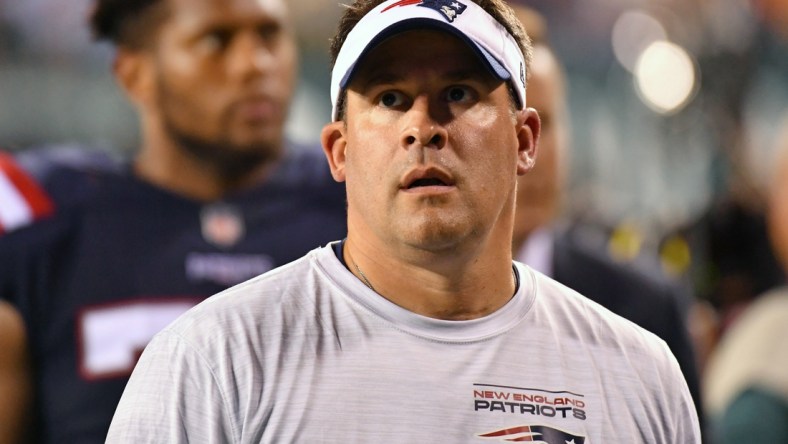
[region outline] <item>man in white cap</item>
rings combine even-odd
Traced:
[[[554,443],[699,443],[697,416],[679,367],[662,340],[512,259],[511,248],[517,178],[533,167],[541,124],[535,110],[526,107],[525,82],[530,45],[520,24],[502,0],[359,0],[346,10],[331,48],[335,60],[332,77],[333,121],[322,131],[322,142],[335,180],[346,182],[348,203],[348,237],[214,297],[187,313],[155,338],[142,355],[113,419],[107,442],[437,442],[528,441]]]

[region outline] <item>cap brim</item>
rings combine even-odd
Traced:
[[[340,87],[344,89],[349,86],[357,67],[369,52],[389,38],[408,31],[423,29],[433,29],[446,32],[460,39],[470,48],[492,75],[503,81],[510,80],[512,76],[501,63],[484,48],[475,42],[457,28],[449,24],[435,20],[418,17],[405,20],[395,23],[380,31],[364,48],[355,62],[345,72],[339,83]]]

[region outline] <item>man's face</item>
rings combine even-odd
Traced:
[[[515,111],[506,84],[492,77],[466,45],[447,33],[429,30],[417,30],[399,34],[381,43],[364,58],[347,91],[346,121],[328,125],[324,131],[324,145],[338,161],[331,165],[335,178],[346,180],[350,231],[370,235],[391,245],[404,245],[430,251],[443,251],[457,247],[463,242],[487,237],[494,229],[510,238],[516,177],[531,168],[535,154],[534,139],[538,134],[538,118],[533,110]],[[326,143],[325,133],[332,128],[341,135],[332,143]]]
[[[285,120],[294,85],[297,60],[297,54],[284,0],[168,0],[170,8],[168,17],[163,24],[153,49],[156,83],[155,100],[158,115],[171,136],[183,145],[203,151],[202,156],[252,156],[277,154],[281,147]]]
[[[527,94],[527,104],[538,111],[542,122],[542,130],[539,142],[539,159],[533,170],[518,179],[517,209],[515,223],[515,240],[521,240],[536,228],[550,223],[556,217],[562,191],[564,177],[563,170],[565,149],[565,136],[564,95],[561,74],[558,69],[557,63],[552,54],[544,48],[536,47]]]

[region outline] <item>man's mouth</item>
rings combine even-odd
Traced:
[[[269,121],[278,118],[281,110],[277,101],[270,95],[251,95],[235,102],[233,105],[234,110],[243,120],[252,122],[263,121]]]
[[[442,180],[437,178],[425,178],[421,179],[418,179],[412,182],[406,189],[411,189],[420,187],[433,186],[444,186],[448,185]]]
[[[455,184],[454,180],[450,174],[437,167],[430,167],[428,168],[412,170],[401,180],[401,189],[406,190],[416,190],[429,187],[433,188],[452,188]]]

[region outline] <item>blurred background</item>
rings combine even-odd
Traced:
[[[571,191],[565,212],[570,220],[596,228],[600,241],[614,258],[651,268],[687,285],[698,298],[725,314],[783,279],[768,245],[763,224],[763,188],[769,176],[775,134],[788,106],[788,0],[534,0],[522,2],[546,15],[549,39],[567,69],[572,126]],[[2,0],[0,7],[0,146],[11,152],[51,143],[79,144],[121,155],[132,155],[138,142],[136,115],[115,86],[110,71],[112,52],[108,45],[93,43],[85,25],[90,0]],[[329,118],[327,44],[341,9],[336,0],[301,0],[291,2],[301,45],[301,80],[287,132],[298,142],[317,142],[320,128]]]

